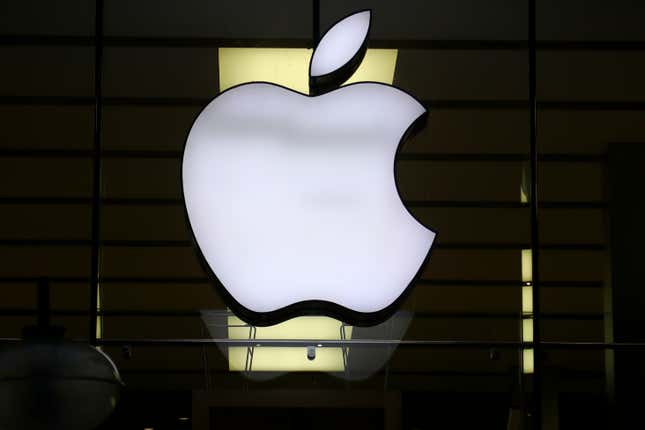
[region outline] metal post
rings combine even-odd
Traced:
[[[538,206],[538,159],[537,136],[537,112],[536,89],[536,0],[528,0],[528,13],[529,95],[530,167],[530,212],[532,271],[532,288],[533,316],[534,374],[533,372],[532,421],[534,430],[540,430],[542,425],[541,408],[542,386],[541,382],[542,374],[542,360],[540,343],[541,339],[540,332],[540,293],[539,270],[539,229]]]
[[[313,34],[312,33],[313,45],[314,49],[316,47],[320,39],[320,0],[313,0],[312,9],[313,7],[313,24],[312,28]]]
[[[204,373],[205,387],[205,391],[210,391],[211,387],[211,380],[210,382],[211,373],[208,360],[208,352],[207,345],[202,346],[202,362]],[[201,328],[201,332],[202,337],[206,337],[206,331],[203,325]]]
[[[102,72],[103,50],[103,0],[95,0],[95,58],[94,79],[95,83],[94,90],[95,113],[94,130],[93,159],[92,213],[92,221],[90,289],[90,305],[89,340],[92,345],[97,345],[97,329],[100,259],[100,225],[102,164],[101,159],[101,142],[102,98]]]

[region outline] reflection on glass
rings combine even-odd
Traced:
[[[328,347],[324,348],[316,348],[314,360],[308,358],[307,347],[272,347],[252,348],[242,347],[228,347],[229,371],[322,371],[335,372],[344,371],[343,352],[341,348]],[[315,316],[307,316],[295,318],[273,326],[265,327],[251,327],[232,314],[227,317],[228,327],[228,338],[242,340],[251,338],[256,340],[281,339],[338,340],[343,338],[351,339],[352,327],[332,318]]]
[[[229,311],[204,310],[201,315],[205,325],[212,338],[217,339],[249,340],[256,341],[253,346],[237,346],[217,345],[228,361],[230,372],[243,372],[249,378],[259,380],[271,379],[287,372],[328,372],[344,379],[356,380],[365,379],[378,371],[386,364],[396,348],[396,344],[372,345],[352,345],[341,347],[325,347],[318,341],[367,340],[402,340],[413,316],[412,312],[400,311],[383,323],[370,327],[351,327],[333,318],[317,316],[298,317],[270,327],[255,327],[245,323]],[[302,340],[304,345],[291,347],[262,346],[262,340]]]

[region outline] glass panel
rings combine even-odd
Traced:
[[[369,428],[530,428],[527,410],[540,399],[543,428],[627,427],[640,409],[631,393],[642,387],[643,365],[639,279],[642,210],[638,204],[645,136],[642,113],[645,98],[642,7],[616,0],[610,10],[578,0],[566,3],[538,2],[538,96],[539,194],[532,197],[528,158],[527,3],[452,1],[400,4],[395,2],[251,2],[225,5],[207,0],[129,2],[106,0],[103,81],[100,281],[98,335],[126,381],[122,407],[102,428],[198,428],[199,423],[290,428],[364,427]],[[308,315],[273,327],[253,327],[233,315],[210,281],[197,254],[184,209],[181,185],[182,153],[189,130],[206,104],[229,86],[251,80],[270,80],[306,92],[308,59],[313,45],[314,9],[318,3],[321,34],[335,21],[360,8],[372,8],[371,40],[364,64],[370,80],[391,83],[417,97],[430,111],[427,126],[399,149],[394,172],[401,199],[414,217],[438,233],[430,259],[394,316],[375,327],[351,326],[333,318]],[[41,3],[8,1],[0,14],[2,71],[0,106],[0,262],[0,338],[17,338],[36,319],[36,278],[48,277],[51,285],[52,323],[65,326],[68,338],[87,338],[91,257],[94,126],[94,2]],[[535,285],[530,238],[530,202],[539,199],[539,316],[533,294]],[[601,343],[630,343],[608,351]]]
[[[590,342],[597,346],[612,342],[643,342],[643,337],[632,328],[643,325],[634,304],[642,302],[637,284],[642,260],[638,248],[642,235],[640,207],[632,199],[639,185],[643,151],[638,143],[643,141],[643,128],[632,121],[641,114],[645,87],[640,77],[645,66],[640,50],[633,48],[644,40],[643,28],[638,28],[633,18],[642,8],[620,0],[606,14],[582,1],[577,0],[555,10],[555,3],[538,2],[538,38],[545,41],[537,59],[539,149],[540,155],[540,241],[543,247],[540,254],[541,338],[548,342]],[[621,347],[615,351],[591,347],[556,349],[551,345],[543,351],[544,370],[541,380],[545,428],[628,427],[637,416],[631,393],[642,382],[642,357],[638,347]],[[581,7],[585,7],[585,18],[580,13]]]

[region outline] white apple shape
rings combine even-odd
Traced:
[[[186,210],[195,240],[207,267],[218,279],[230,308],[243,319],[257,325],[271,324],[302,314],[325,314],[356,324],[373,324],[382,321],[404,293],[428,256],[436,234],[422,225],[407,211],[399,196],[393,168],[397,149],[411,127],[426,116],[426,108],[406,92],[385,84],[364,81],[328,91],[335,70],[355,68],[350,62],[363,54],[368,28],[360,12],[339,22],[323,38],[312,58],[311,71],[322,70],[327,79],[316,96],[305,95],[274,84],[258,82],[239,85],[221,93],[201,112],[190,130],[183,156],[182,177]],[[340,64],[327,35],[335,35],[335,43],[343,39],[337,33],[362,37],[349,55],[339,48]],[[335,62],[332,68],[325,69],[324,64]]]

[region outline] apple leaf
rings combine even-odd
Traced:
[[[309,75],[310,91],[313,96],[333,90],[349,79],[360,65],[366,53],[371,16],[371,10],[363,10],[348,16],[333,25],[324,35],[316,47],[310,61]]]

